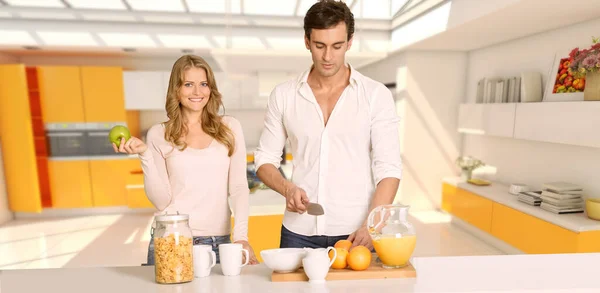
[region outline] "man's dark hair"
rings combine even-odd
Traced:
[[[312,29],[327,29],[335,26],[342,21],[346,24],[347,32],[347,41],[352,38],[354,31],[354,18],[353,14],[347,5],[343,1],[327,0],[321,0],[313,5],[307,12],[304,18],[304,28],[306,37],[310,40]]]

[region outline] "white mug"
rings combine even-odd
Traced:
[[[242,244],[236,243],[227,243],[225,244],[220,244],[219,246],[220,262],[223,274],[223,275],[228,276],[235,276],[241,274],[241,268],[247,265],[249,260],[249,251],[243,248]],[[245,255],[246,259],[245,263],[242,263],[242,251]]]
[[[194,274],[196,278],[206,277],[210,275],[211,270],[216,264],[216,254],[212,249],[212,245],[193,245],[193,258]]]

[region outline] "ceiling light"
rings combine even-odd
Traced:
[[[46,45],[55,46],[96,46],[97,44],[91,35],[91,34],[83,32],[37,32],[37,33]]]
[[[99,37],[109,46],[114,47],[157,47],[156,43],[148,35],[144,34],[122,33],[98,33]]]
[[[37,45],[37,43],[27,31],[7,30],[0,30],[0,44],[5,45]]]
[[[118,10],[125,10],[126,8],[122,0],[100,0],[102,1],[95,0],[66,0],[73,8],[82,9],[95,9]]]
[[[267,0],[244,0],[243,3],[244,14],[253,15],[265,15],[288,16],[293,16],[295,12],[296,5],[296,1]]]
[[[204,36],[190,35],[157,35],[158,39],[166,46],[164,47],[173,48],[212,48],[211,44]]]
[[[181,1],[152,0],[127,0],[127,1],[133,10],[151,11],[184,12],[185,10],[183,6]]]
[[[66,7],[58,0],[5,0],[5,2],[9,5],[13,6],[30,7]]]
[[[373,19],[391,19],[390,6],[390,0],[369,0],[368,5],[365,1],[362,4],[362,18]],[[360,5],[361,3],[356,3]]]
[[[232,14],[241,14],[241,5],[240,0],[187,0],[188,7],[191,12],[204,13],[210,13],[225,14],[228,10]],[[229,8],[225,5],[231,3]]]

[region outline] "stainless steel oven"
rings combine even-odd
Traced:
[[[49,157],[62,157],[85,156],[87,152],[87,146],[85,132],[86,127],[84,123],[45,123],[46,134],[49,152]]]

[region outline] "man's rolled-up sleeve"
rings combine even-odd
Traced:
[[[254,154],[255,167],[257,171],[263,164],[271,164],[278,168],[279,168],[281,163],[283,150],[287,136],[283,121],[283,95],[279,94],[276,87],[271,93],[268,103],[266,117],[265,115],[264,127],[260,138],[258,147]]]
[[[382,85],[375,91],[371,106],[371,128],[372,166],[373,174],[376,185],[385,178],[396,178],[401,179],[402,175],[402,169],[399,132],[399,125],[400,119],[397,114],[394,99],[389,89]]]

